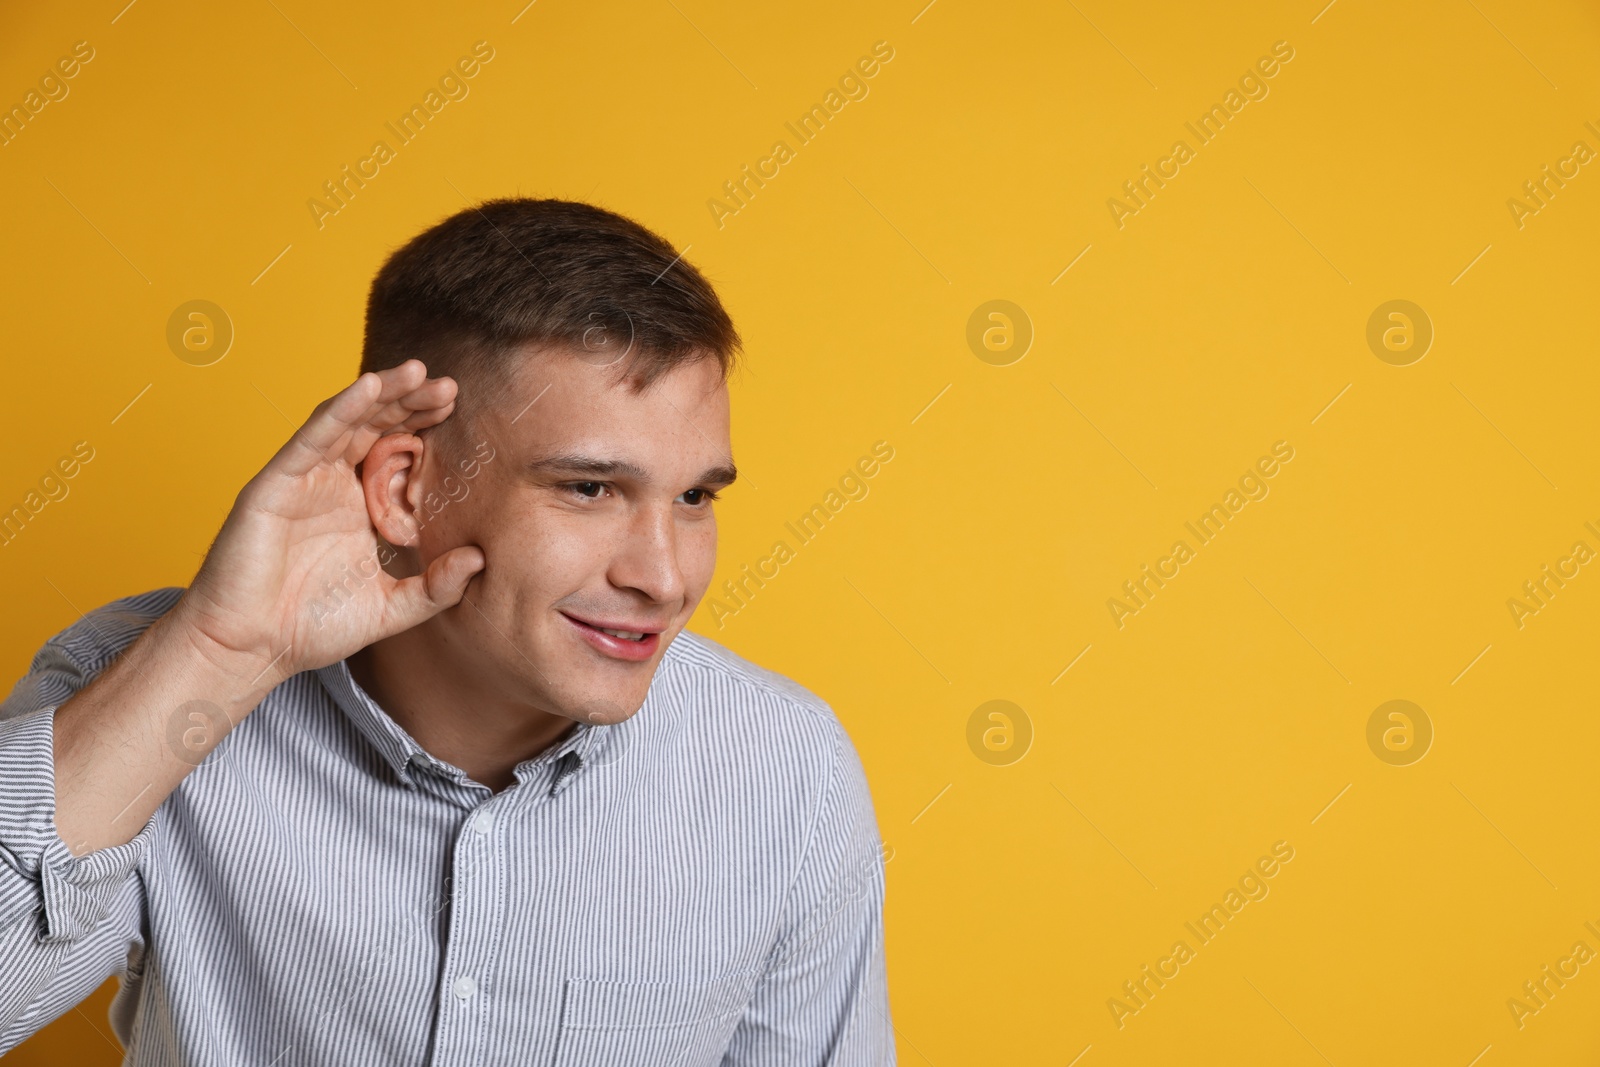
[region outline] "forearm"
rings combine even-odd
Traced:
[[[259,704],[275,682],[268,654],[247,655],[220,649],[193,628],[181,603],[149,627],[121,656],[54,712],[54,748],[57,830],[74,856],[130,841],[172,791],[241,718]]]

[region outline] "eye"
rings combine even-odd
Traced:
[[[595,481],[583,481],[585,482],[568,483],[564,488],[577,493],[587,499],[597,499],[600,491],[606,488],[606,483]]]
[[[720,499],[714,491],[698,488],[686,491],[683,495],[686,503],[698,508],[707,506],[712,501]]]

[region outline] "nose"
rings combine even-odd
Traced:
[[[638,507],[633,512],[619,549],[613,557],[608,577],[615,587],[637,589],[655,603],[675,605],[686,595],[686,583],[680,565],[679,532],[669,503],[666,507],[652,505]]]

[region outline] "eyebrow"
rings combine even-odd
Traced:
[[[625,460],[607,459],[575,453],[558,453],[529,460],[523,467],[530,472],[585,474],[599,476],[622,476],[647,483],[652,480],[648,472],[637,465]],[[737,479],[737,469],[730,463],[709,468],[696,479],[697,484],[721,488],[731,484]]]

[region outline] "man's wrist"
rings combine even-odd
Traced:
[[[181,602],[153,624],[151,636],[159,646],[151,651],[175,658],[191,692],[225,706],[241,704],[251,709],[286,677],[287,650],[243,650],[228,647],[210,636]]]

